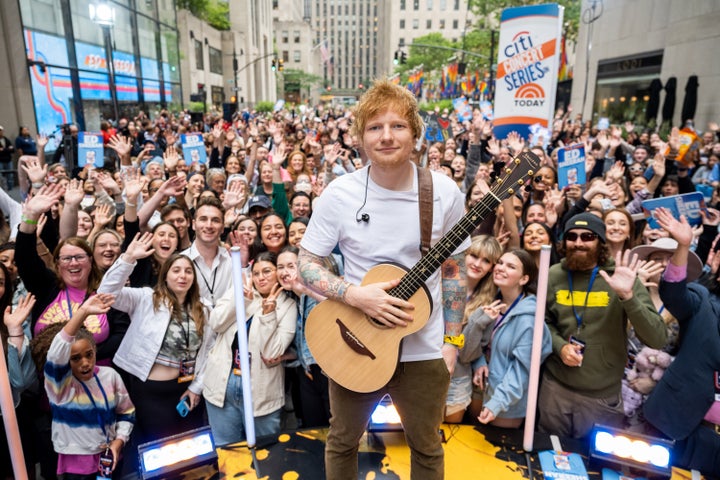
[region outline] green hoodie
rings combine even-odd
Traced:
[[[546,312],[546,321],[552,335],[553,354],[548,357],[545,364],[549,374],[566,387],[584,395],[596,398],[605,398],[619,393],[627,357],[627,321],[631,322],[639,339],[652,348],[661,349],[666,343],[667,333],[664,323],[653,304],[645,286],[636,278],[631,299],[622,302],[600,274],[597,274],[587,301],[587,307],[583,307],[592,271],[577,271],[572,273],[573,296],[570,296],[566,259],[559,264],[552,265],[549,272]],[[571,335],[586,343],[582,366],[570,367],[564,364],[560,357],[561,348],[568,343]],[[600,268],[612,276],[616,265],[612,259]],[[580,328],[573,310],[573,304],[582,321]]]

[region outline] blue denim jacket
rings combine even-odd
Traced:
[[[302,295],[297,303],[298,309],[297,324],[295,336],[295,347],[297,351],[298,359],[305,371],[309,373],[311,365],[316,363],[310,351],[306,341],[304,331],[305,323],[310,311],[314,308],[317,303],[315,299],[307,295]]]

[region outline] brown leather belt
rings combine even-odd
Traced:
[[[715,424],[710,422],[706,420],[701,420],[701,425],[705,426],[713,430],[716,434],[720,435],[720,425]]]

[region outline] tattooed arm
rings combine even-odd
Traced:
[[[466,298],[465,269],[465,252],[451,256],[443,263],[441,268],[442,280],[442,297],[443,313],[445,324],[445,335],[454,336],[460,335],[462,331],[462,322],[464,314]],[[446,343],[444,343],[442,349],[442,354],[449,371],[452,375],[456,364],[459,350],[457,346]]]
[[[341,301],[351,306],[359,309],[371,317],[389,327],[406,326],[408,321],[412,321],[412,316],[409,312],[414,308],[412,304],[406,301],[390,296],[386,291],[398,285],[400,280],[395,280],[364,285],[354,285],[333,274],[323,266],[322,258],[301,247],[298,260],[300,275],[306,286],[312,290],[330,299]]]

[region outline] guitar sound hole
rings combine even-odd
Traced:
[[[379,321],[371,317],[366,316],[366,317],[375,327],[386,329],[390,327],[388,327]]]

